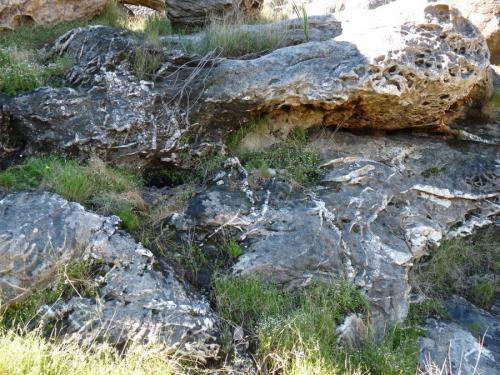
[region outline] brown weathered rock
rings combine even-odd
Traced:
[[[491,64],[500,65],[500,2],[496,0],[449,0],[450,5],[456,7],[461,11],[463,16],[467,18],[475,25],[479,28],[486,40],[491,53]]]
[[[173,24],[189,26],[189,27],[202,25],[209,21],[211,16],[230,15],[243,15],[247,17],[252,17],[257,16],[263,4],[263,0],[166,0],[167,15]]]
[[[390,129],[433,127],[444,121],[449,122],[464,105],[472,91],[478,86],[484,85],[488,75],[489,55],[486,44],[478,29],[448,5],[427,5],[427,1],[417,0],[409,4],[403,1],[397,1],[379,8],[359,13],[358,17],[342,24],[342,34],[335,38],[320,42],[311,42],[279,49],[269,54],[253,60],[224,60],[211,70],[210,76],[199,89],[203,93],[195,120],[203,124],[242,121],[256,114],[265,114],[272,117],[275,131],[286,131],[295,126],[340,125],[344,127]]]
[[[65,21],[69,21],[96,16],[102,12],[106,5],[108,0],[88,0],[83,2],[80,0],[2,0],[0,3],[0,29],[13,29],[24,24],[33,22],[37,24],[42,25]]]

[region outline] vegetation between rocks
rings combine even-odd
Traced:
[[[370,335],[368,325],[366,338],[360,346],[342,347],[337,341],[336,328],[349,313],[367,313],[368,303],[365,297],[350,284],[342,280],[317,281],[302,289],[296,290],[288,290],[266,282],[256,277],[221,276],[214,281],[212,296],[219,314],[229,327],[242,327],[247,334],[248,339],[256,342],[257,361],[260,369],[266,373],[305,374],[410,374],[416,373],[418,350],[417,339],[423,332],[411,327],[396,327],[389,329],[381,342],[375,343]]]
[[[40,290],[35,289],[28,298],[12,305],[2,312],[0,310],[0,330],[3,327],[12,328],[18,326],[24,327],[37,317],[37,311],[43,305],[50,305],[62,298],[67,298],[76,295],[83,297],[95,296],[97,292],[96,285],[94,281],[95,274],[99,272],[100,263],[90,260],[83,260],[59,267],[55,281],[51,287]]]
[[[411,283],[417,290],[421,290],[425,295],[436,298],[443,298],[452,294],[458,294],[463,296],[479,306],[489,310],[500,295],[500,284],[498,279],[500,260],[500,237],[496,231],[491,230],[469,238],[457,238],[442,241],[441,245],[431,251],[429,256],[421,258],[412,269],[410,276]]]
[[[53,156],[42,158],[34,158],[0,172],[0,189],[6,190],[41,189],[51,190],[69,200],[78,202],[91,207],[104,214],[115,214],[123,220],[125,226],[131,230],[136,228],[139,220],[136,211],[145,205],[138,190],[142,184],[141,179],[136,175],[124,169],[114,168],[107,166],[100,160],[96,158],[91,159],[87,164],[80,164],[76,161]]]

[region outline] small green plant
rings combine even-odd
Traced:
[[[418,328],[412,327],[395,326],[387,330],[381,342],[366,343],[359,348],[353,349],[350,353],[350,357],[351,363],[357,365],[365,372],[371,375],[392,375],[415,374],[418,364],[419,347],[418,346],[418,338],[424,334],[423,330]]]
[[[144,29],[144,34],[146,35],[150,34],[157,35],[167,35],[172,33],[172,27],[170,21],[164,16],[153,15],[147,18],[145,22]]]
[[[14,329],[10,330],[0,329],[0,373],[16,375],[29,374],[90,375],[94,374],[107,375],[119,374],[124,375],[136,375],[159,374],[171,375],[176,374],[187,374],[186,364],[182,369],[180,359],[174,357],[167,352],[166,348],[162,347],[134,346],[127,349],[127,353],[102,343],[96,343],[89,346],[83,345],[77,340],[51,340],[46,338],[38,331],[26,333]]]
[[[408,322],[413,325],[417,325],[424,324],[427,318],[446,319],[450,319],[450,316],[448,312],[445,308],[440,300],[434,298],[430,298],[423,301],[419,303],[411,304],[409,310],[407,318]]]
[[[423,171],[421,174],[424,178],[428,178],[439,175],[441,173],[446,171],[446,167],[432,167]]]
[[[488,278],[482,278],[475,283],[470,289],[467,294],[470,300],[479,306],[485,309],[490,310],[499,294],[498,287],[494,281]]]
[[[491,102],[493,106],[496,110],[500,110],[500,91],[496,91],[492,98],[491,97]]]
[[[294,304],[293,298],[291,294],[282,290],[275,285],[267,283],[256,277],[238,277],[222,275],[215,278],[212,288],[212,297],[216,304],[218,312],[223,319],[236,325],[247,328],[255,327],[257,323],[268,317],[280,315],[292,309]]]
[[[137,230],[140,226],[140,221],[139,217],[132,206],[128,205],[120,209],[116,214],[122,221],[123,224],[126,229],[132,232],[133,231]]]
[[[151,79],[154,73],[158,70],[161,65],[161,51],[154,47],[145,45],[140,47],[136,49],[133,67],[137,78],[141,79]]]
[[[226,253],[231,256],[231,258],[235,259],[243,255],[243,251],[236,241],[232,240],[231,239],[225,248]]]

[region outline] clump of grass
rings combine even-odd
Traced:
[[[241,247],[236,241],[232,240],[231,239],[227,245],[226,244],[225,250],[227,254],[231,256],[231,258],[235,259],[243,255],[243,251]]]
[[[84,347],[76,341],[67,341],[63,342],[45,339],[40,333],[36,332],[21,334],[11,330],[0,329],[0,373],[14,375],[55,374],[68,375],[73,374],[84,375],[97,374],[110,375],[119,374],[123,375],[172,374],[184,374],[188,372],[180,369],[180,360],[168,355],[165,349],[161,347],[151,347],[135,346],[128,349],[126,355],[106,344],[101,344]]]
[[[500,294],[500,287],[497,278],[500,261],[500,236],[493,231],[488,231],[468,239],[458,238],[443,241],[438,248],[433,249],[430,256],[421,258],[413,267],[410,274],[410,279],[413,286],[422,290],[426,295],[436,298],[445,297],[452,294],[460,294],[484,308],[489,309]]]
[[[418,366],[418,357],[419,353],[418,338],[424,334],[423,330],[418,328],[412,327],[395,326],[387,330],[383,338],[380,342],[376,342],[366,343],[358,348],[355,348],[350,351],[350,359],[351,363],[358,366],[365,373],[372,375],[392,375],[415,374]]]
[[[228,57],[239,57],[250,54],[261,54],[269,52],[278,47],[285,35],[286,30],[281,31],[277,30],[264,30],[260,32],[252,31],[240,22],[236,22],[225,19],[223,20],[213,20],[204,31],[204,35],[202,39],[199,43],[193,43],[189,48],[203,55],[213,50],[220,50],[222,55]]]
[[[117,214],[123,221],[126,228],[133,230],[138,228],[139,220],[135,210],[144,209],[145,205],[138,191],[142,184],[140,178],[134,174],[124,169],[114,168],[105,165],[101,160],[94,158],[82,166],[75,161],[56,157],[47,157],[43,158],[34,158],[0,172],[0,190],[47,189],[59,194],[68,200],[75,201],[96,209],[103,214]]]
[[[294,302],[291,293],[283,290],[272,284],[267,283],[256,277],[236,277],[223,275],[214,279],[212,290],[212,295],[217,307],[217,310],[221,318],[234,324],[249,329],[256,326],[259,322],[267,318],[284,314],[293,309]]]
[[[40,56],[34,51],[21,51],[16,48],[2,48],[0,45],[0,92],[10,95],[15,95],[21,92],[28,91],[49,84],[54,77],[63,76],[69,67],[71,63],[70,59],[63,57],[58,57],[47,63],[43,62]]]
[[[306,41],[309,41],[309,20],[305,4],[301,4],[300,6],[294,1],[292,1],[292,7],[293,11],[297,17],[302,23],[304,35]]]
[[[144,32],[146,35],[150,34],[163,35],[167,35],[172,33],[172,27],[170,21],[164,16],[154,15],[146,18],[144,28]]]
[[[263,150],[255,151],[241,152],[239,156],[242,163],[247,169],[254,170],[264,170],[270,168],[286,171],[293,181],[301,185],[309,185],[319,181],[325,172],[319,167],[320,163],[320,158],[318,153],[308,148],[305,142],[306,138],[306,132],[302,129],[296,129],[292,131],[287,140]]]
[[[492,98],[491,99],[491,103],[496,110],[500,110],[500,91],[496,91]]]
[[[424,324],[426,319],[431,317],[437,319],[450,319],[450,315],[443,305],[443,304],[440,300],[433,298],[429,298],[419,303],[415,303],[410,305],[409,312],[407,317],[407,321],[411,324],[416,325]]]
[[[24,301],[13,305],[7,308],[0,316],[0,323],[6,327],[13,327],[19,324],[23,326],[36,317],[38,309],[43,305],[50,305],[62,298],[68,298],[74,295],[85,297],[95,296],[97,292],[96,285],[93,280],[93,276],[100,264],[91,260],[82,260],[63,266],[57,272],[56,282],[51,287],[40,290],[36,290]]]
[[[418,357],[417,339],[423,332],[419,330],[406,327],[395,327],[387,331],[382,341],[376,342],[367,339],[361,346],[354,348],[343,348],[337,342],[336,327],[348,313],[367,313],[368,303],[365,297],[350,284],[344,281],[314,282],[300,290],[287,290],[253,277],[221,276],[215,279],[213,286],[213,297],[219,314],[225,321],[234,326],[241,326],[255,335],[259,367],[266,373],[301,374],[372,374],[376,375],[397,374],[410,374],[416,372]]]

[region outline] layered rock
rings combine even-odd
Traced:
[[[184,215],[174,215],[172,221],[179,231],[189,233],[190,228],[197,228],[197,240],[206,245],[218,230],[235,235],[244,243],[244,255],[239,258],[233,269],[235,274],[257,275],[271,281],[286,285],[302,285],[314,277],[343,277],[351,281],[366,293],[371,302],[373,321],[379,329],[387,322],[405,320],[409,299],[408,271],[415,259],[427,253],[430,246],[437,244],[444,238],[473,233],[475,228],[492,224],[500,211],[497,203],[500,195],[497,190],[499,182],[497,162],[498,146],[464,141],[447,143],[429,137],[397,136],[383,138],[337,133],[333,137],[326,132],[310,146],[320,151],[327,173],[320,184],[304,191],[298,191],[279,179],[260,179],[244,170],[235,159],[228,161],[226,172],[217,176],[212,186],[192,199]]]
[[[153,269],[155,261],[153,254],[117,228],[119,219],[115,217],[103,217],[87,211],[80,204],[68,202],[56,194],[42,192],[22,192],[9,194],[0,199],[0,286],[4,307],[22,300],[35,290],[48,288],[56,280],[59,270],[64,266],[88,257],[105,265],[104,274],[97,277],[99,299],[76,296],[44,308],[41,320],[44,324],[54,321],[63,321],[65,333],[86,341],[103,340],[119,345],[135,342],[164,344],[174,352],[203,359],[217,355],[218,346],[213,343],[216,330],[216,318],[207,301],[190,293],[176,278],[171,269],[164,269],[160,272]]]
[[[43,88],[2,102],[2,132],[18,132],[0,140],[3,150],[0,159],[43,152],[59,152],[83,159],[94,153],[111,162],[146,167],[160,160],[178,164],[180,154],[187,149],[183,134],[195,134],[195,143],[189,146],[190,152],[196,154],[209,152],[205,141],[221,140],[231,130],[256,115],[267,115],[272,121],[274,132],[286,134],[292,127],[330,125],[354,129],[371,128],[389,130],[408,128],[432,129],[456,116],[478,88],[486,85],[489,60],[488,48],[478,30],[468,21],[446,5],[423,6],[418,1],[402,8],[398,1],[371,11],[369,17],[361,16],[356,23],[343,25],[343,34],[333,37],[340,32],[338,22],[327,18],[313,19],[309,42],[291,22],[290,38],[283,39],[289,45],[262,56],[245,59],[226,59],[218,57],[217,51],[201,57],[169,42],[169,47],[148,45],[127,32],[94,26],[70,31],[56,42],[52,53],[65,54],[77,61],[66,78],[73,88]],[[156,82],[138,81],[134,71],[139,53],[158,57],[162,64],[148,77]],[[258,33],[259,26],[247,28]]]
[[[229,16],[253,18],[258,15],[264,0],[165,0],[168,17],[173,24],[177,25],[181,25],[189,27],[200,26],[210,22],[212,17]]]
[[[41,25],[88,18],[98,15],[104,10],[108,0],[91,0],[83,2],[79,0],[3,0],[0,4],[0,29],[12,29],[25,24],[34,23]]]

